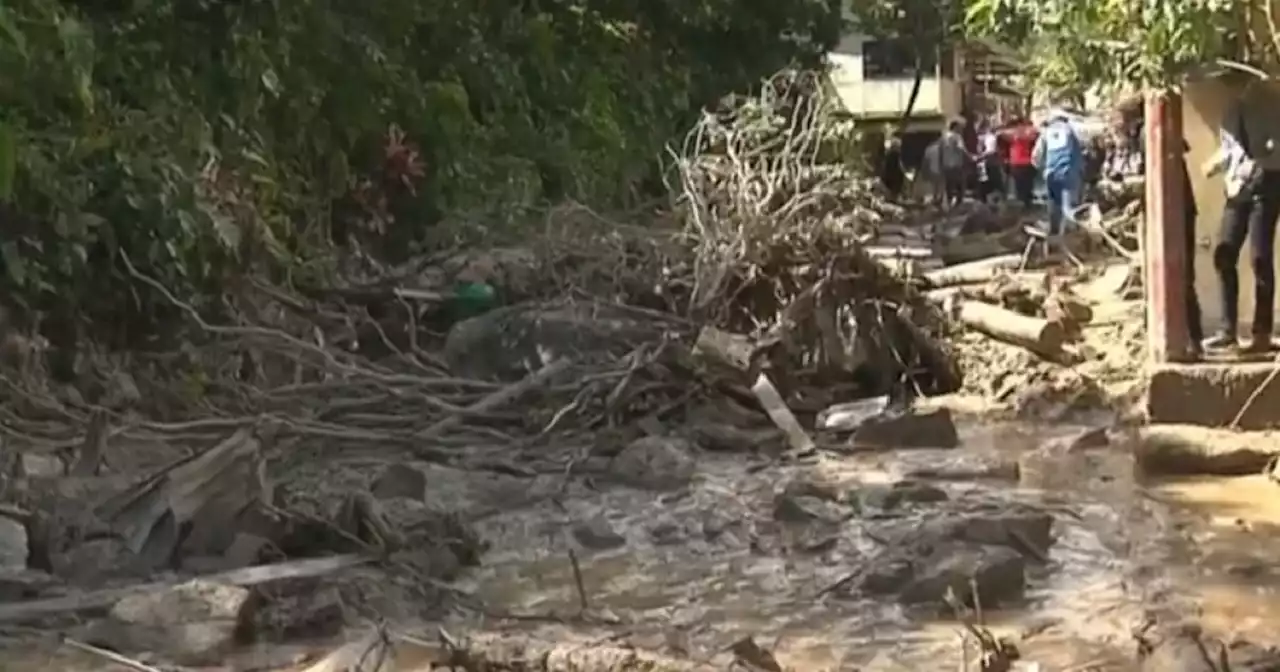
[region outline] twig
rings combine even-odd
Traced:
[[[1280,356],[1277,356],[1272,362],[1272,367],[1268,374],[1255,388],[1246,399],[1229,424],[1228,428],[1233,430],[1238,429],[1243,418],[1261,396],[1264,391],[1280,376]]]
[[[64,636],[61,641],[68,646],[76,649],[102,658],[118,665],[124,666],[140,672],[164,672],[159,669],[132,658]]]

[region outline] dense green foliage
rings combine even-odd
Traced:
[[[2,239],[4,295],[27,314],[77,315],[77,322],[117,326],[119,339],[154,327],[167,305],[126,273],[122,257],[201,309],[216,309],[220,290],[249,270],[287,279],[324,277],[334,245],[356,238],[366,250],[386,256],[402,255],[419,247],[447,222],[485,223],[518,221],[532,206],[571,197],[601,207],[626,205],[656,189],[659,150],[689,124],[701,106],[728,92],[746,88],[793,60],[813,60],[837,41],[841,29],[837,6],[828,0],[776,1],[575,0],[457,1],[372,0],[16,0],[0,8],[0,196],[5,202]]]
[[[1027,50],[1036,77],[1042,85],[1074,88],[1081,84],[1164,85],[1175,83],[1184,75],[1215,65],[1219,60],[1243,58],[1259,63],[1274,62],[1280,53],[1273,38],[1249,34],[1247,17],[1271,5],[1261,0],[1099,0],[1093,3],[1076,0],[968,0],[966,8],[967,27],[974,33],[989,35]]]

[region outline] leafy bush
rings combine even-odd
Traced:
[[[66,332],[92,323],[98,336],[131,343],[163,324],[174,309],[125,272],[121,256],[200,310],[215,310],[226,284],[251,271],[291,280],[323,278],[335,247],[353,239],[383,256],[413,251],[448,216],[516,221],[533,205],[573,198],[602,207],[627,205],[658,185],[655,161],[663,144],[688,125],[700,105],[752,84],[791,60],[813,59],[835,43],[841,29],[833,2],[716,1],[526,0],[519,2],[276,0],[13,0],[0,13],[0,197],[6,204],[0,224],[1,289],[27,319],[44,318]]]

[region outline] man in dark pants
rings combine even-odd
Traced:
[[[1277,129],[1275,125],[1273,108],[1263,89],[1253,80],[1246,85],[1240,98],[1223,119],[1220,150],[1206,166],[1206,175],[1225,173],[1226,195],[1220,238],[1214,249],[1214,264],[1220,279],[1223,319],[1220,330],[1203,345],[1208,350],[1235,350],[1239,344],[1237,331],[1239,282],[1237,267],[1240,252],[1248,238],[1252,249],[1251,261],[1255,278],[1255,301],[1251,340],[1246,349],[1250,354],[1271,351],[1274,320],[1275,277],[1274,250],[1277,222],[1280,211],[1280,155],[1276,151]]]

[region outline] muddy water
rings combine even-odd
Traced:
[[[804,468],[754,470],[740,455],[703,461],[700,481],[683,493],[663,495],[607,486],[570,491],[562,504],[497,515],[484,523],[484,535],[495,544],[482,570],[469,581],[492,616],[519,615],[522,626],[552,636],[569,628],[651,649],[684,651],[709,658],[743,635],[774,647],[782,663],[794,669],[957,669],[962,655],[956,626],[950,619],[883,601],[819,595],[876,552],[878,543],[855,519],[842,527],[838,544],[818,552],[787,552],[808,543],[772,520],[772,498],[779,485]],[[1203,623],[1222,632],[1267,641],[1266,624],[1280,621],[1280,603],[1272,595],[1269,562],[1280,549],[1280,487],[1265,482],[1212,480],[1146,485],[1136,479],[1125,447],[1115,445],[1069,456],[1023,459],[1023,483],[970,481],[941,484],[954,499],[1015,502],[1055,512],[1055,539],[1047,566],[1028,568],[1028,595],[1011,608],[985,614],[992,630],[1018,639],[1025,659],[1047,669],[1131,669],[1131,631],[1149,611],[1202,616]],[[962,427],[964,447],[950,451],[917,451],[824,460],[817,468],[841,482],[892,481],[917,468],[976,467],[1024,457],[1050,439],[1079,432],[1079,426],[1034,430],[1013,425]],[[578,613],[580,597],[567,547],[576,546],[590,622],[569,626],[536,617]],[[626,539],[618,548],[594,551],[570,540],[566,530],[590,520],[596,537],[618,535]]]

